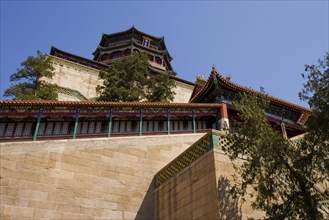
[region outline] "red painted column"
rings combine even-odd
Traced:
[[[219,117],[218,126],[219,130],[225,130],[229,129],[229,122],[227,108],[227,104],[223,102],[220,109],[219,113]]]

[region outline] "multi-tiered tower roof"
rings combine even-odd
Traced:
[[[98,46],[93,54],[94,56],[93,60],[101,63],[110,64],[112,61],[123,58],[130,55],[135,52],[144,52],[148,55],[150,62],[151,68],[162,71],[171,71],[173,70],[170,62],[172,59],[167,49],[164,41],[164,37],[156,37],[142,32],[138,30],[134,27],[132,27],[125,31],[112,34],[103,34],[100,42]]]

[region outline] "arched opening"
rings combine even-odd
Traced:
[[[113,52],[110,54],[110,59],[115,59],[119,58],[123,56],[122,53],[123,55],[122,51],[118,50]]]
[[[131,50],[132,49],[128,48],[124,50],[124,55],[126,56],[131,55]]]
[[[162,59],[160,57],[156,56],[155,59],[155,63],[162,65]]]
[[[154,62],[154,56],[150,54],[148,56],[150,61],[153,62]]]
[[[100,61],[103,61],[109,59],[109,54],[107,53],[105,53],[101,55],[101,57]]]

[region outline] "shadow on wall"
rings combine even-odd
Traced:
[[[219,212],[219,219],[242,220],[241,207],[238,206],[238,198],[233,198],[232,194],[230,194],[230,181],[225,177],[221,176],[218,181],[218,192]]]
[[[154,197],[153,193],[155,189],[155,180],[154,177],[145,195],[141,205],[137,213],[135,220],[153,220],[154,218]]]

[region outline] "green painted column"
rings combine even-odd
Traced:
[[[113,112],[113,109],[110,109],[109,121],[108,126],[108,139],[111,135],[112,125]]]
[[[170,132],[170,109],[167,109],[167,133],[169,136]]]
[[[39,128],[42,115],[43,109],[44,108],[40,108],[38,114],[38,116],[36,124],[34,133],[33,137],[33,141],[36,141],[37,140],[37,136]]]
[[[139,123],[140,121],[139,126],[139,136],[143,135],[142,134],[142,130],[143,126],[142,127],[143,123],[142,119],[143,117],[143,109],[140,109],[140,118]]]
[[[76,112],[75,122],[73,134],[73,139],[77,138],[76,137],[77,129],[78,125],[78,121],[80,112],[80,109],[77,109]]]
[[[195,113],[195,109],[193,109],[192,112],[192,122],[193,132],[196,133],[196,126]]]

